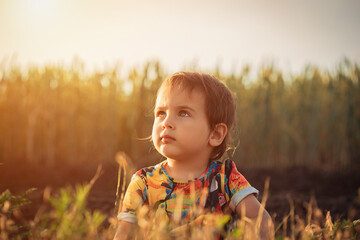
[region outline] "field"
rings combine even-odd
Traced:
[[[111,239],[114,233],[116,204],[121,197],[122,187],[117,185],[119,179],[122,186],[136,169],[157,163],[160,158],[149,142],[141,140],[150,135],[152,122],[152,107],[157,88],[167,74],[158,62],[148,62],[143,67],[132,69],[126,79],[120,78],[116,67],[105,71],[86,74],[79,62],[68,68],[56,66],[33,67],[25,70],[16,67],[0,69],[0,195],[0,221],[1,239],[13,238],[74,239]],[[274,220],[277,239],[314,239],[357,239],[360,235],[360,137],[360,70],[358,66],[345,60],[333,72],[325,71],[309,66],[299,75],[283,76],[281,72],[272,66],[266,66],[260,70],[257,78],[250,82],[249,67],[245,66],[241,73],[225,76],[217,70],[211,72],[229,86],[237,96],[237,127],[235,131],[233,148],[227,151],[249,182],[261,192],[259,200],[268,193],[266,208]],[[124,152],[128,155],[127,168],[119,178],[119,161],[115,161],[118,152]],[[91,181],[99,164],[103,172],[95,181]],[[266,179],[270,179],[270,187],[265,189]],[[77,225],[78,229],[73,229],[70,223]],[[193,66],[190,70],[200,70]],[[29,194],[21,195],[29,189]]]
[[[270,169],[241,169],[241,171],[247,178],[261,193],[259,200],[264,192],[264,182],[267,177],[271,178],[268,200],[266,204],[266,208],[275,221],[276,229],[283,221],[284,217],[288,216],[291,212],[290,203],[294,204],[294,216],[300,217],[294,223],[298,223],[300,219],[306,220],[308,213],[310,203],[313,209],[319,209],[324,217],[329,210],[333,221],[347,219],[353,220],[360,219],[360,196],[359,189],[360,175],[355,171],[350,171],[341,173],[335,172],[315,171],[304,167],[302,168],[291,168],[286,171]],[[80,182],[84,183],[89,182],[96,169],[76,168],[52,168],[24,166],[10,166],[2,166],[0,178],[0,193],[9,188],[14,195],[19,194],[30,188],[36,187],[38,189],[27,196],[31,203],[22,207],[21,209],[23,217],[26,221],[33,220],[41,207],[47,206],[46,202],[43,197],[45,188],[51,187],[51,193],[54,194],[62,187],[66,185],[73,186]],[[115,206],[118,171],[116,164],[103,167],[103,173],[95,183],[87,199],[86,207],[92,211],[99,210],[109,218],[115,216]],[[101,229],[110,227],[110,223],[105,219]],[[282,225],[276,235],[284,235]],[[286,232],[286,236],[291,236],[291,230],[289,226]]]

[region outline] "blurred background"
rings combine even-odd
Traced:
[[[96,164],[113,161],[116,151],[122,151],[128,154],[137,166],[145,166],[159,161],[159,157],[151,148],[151,142],[138,140],[151,135],[152,111],[156,91],[162,80],[171,73],[182,70],[196,70],[210,73],[225,81],[238,97],[238,123],[234,137],[236,149],[234,157],[243,166],[286,167],[296,165],[338,169],[359,166],[360,148],[360,98],[359,91],[360,29],[357,24],[360,20],[360,3],[356,1],[271,1],[141,1],[93,1],[0,0],[0,7],[0,162],[24,162],[47,165],[60,164]]]
[[[295,181],[304,193],[304,199],[308,199],[311,191],[321,196],[351,194],[344,198],[327,203],[328,210],[337,205],[339,214],[352,203],[360,183],[356,172],[360,170],[360,2],[353,0],[288,1],[284,0],[230,1],[174,1],[74,0],[0,0],[0,191],[11,187],[15,192],[30,186],[62,185],[90,178],[99,163],[108,166],[107,179],[102,180],[102,189],[108,189],[107,199],[108,209],[113,207],[117,172],[116,153],[125,152],[134,169],[158,163],[161,159],[149,142],[143,139],[150,136],[153,118],[152,109],[157,88],[168,75],[181,70],[201,71],[214,75],[226,83],[237,96],[237,125],[234,135],[234,148],[230,153],[240,169],[247,173],[251,182],[261,190],[266,176],[273,176],[273,194],[276,189],[283,191],[272,205],[275,212],[284,203],[285,191],[290,192]],[[286,175],[276,175],[280,169],[293,169]],[[344,177],[331,177],[334,172]],[[280,185],[288,181],[288,186]]]

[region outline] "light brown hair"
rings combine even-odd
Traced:
[[[198,89],[205,94],[205,109],[209,124],[211,129],[214,129],[217,124],[222,123],[226,124],[228,131],[222,143],[218,146],[214,148],[210,157],[210,160],[215,160],[220,159],[229,146],[231,131],[235,123],[235,113],[236,105],[234,96],[226,85],[216,78],[208,74],[193,72],[177,72],[166,79],[159,88],[158,92],[165,90],[170,91],[175,87],[189,90]]]

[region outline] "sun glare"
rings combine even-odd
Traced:
[[[38,13],[43,12],[49,10],[49,5],[50,1],[44,0],[30,0],[27,2],[30,10]]]

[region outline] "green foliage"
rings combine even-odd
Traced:
[[[341,219],[343,220],[336,221],[334,224],[334,226],[331,236],[340,236],[349,237],[347,238],[353,237],[353,239],[356,239],[360,232],[360,220],[351,221],[347,219]]]
[[[61,189],[58,196],[50,197],[49,202],[52,208],[49,213],[42,215],[38,225],[42,228],[34,228],[32,232],[35,238],[39,237],[49,239],[94,239],[98,237],[99,229],[106,218],[104,214],[97,210],[92,212],[86,209],[86,200],[91,188],[91,184],[87,184],[83,185],[77,185],[74,189],[70,187]]]
[[[13,212],[23,206],[31,202],[24,197],[36,189],[30,189],[18,196],[13,196],[8,189],[0,195],[0,209],[3,209],[0,213],[1,231],[0,239],[18,238],[43,239],[99,239],[99,230],[107,216],[97,210],[92,212],[86,208],[86,202],[91,186],[89,183],[84,185],[77,185],[75,189],[70,187],[61,189],[58,196],[49,197],[49,201],[51,208],[48,212],[40,212],[34,221],[27,222],[23,219],[18,219],[19,212],[14,216]],[[26,226],[20,223],[25,221]]]
[[[30,239],[112,239],[114,235],[114,229],[117,223],[116,219],[110,218],[110,226],[107,230],[102,225],[106,219],[106,215],[97,210],[92,212],[86,208],[86,201],[92,184],[86,184],[82,185],[77,185],[75,188],[69,187],[61,189],[58,194],[49,197],[48,201],[50,205],[50,209],[46,211],[40,210],[35,219],[21,224],[15,215],[7,216],[10,208],[10,202],[14,203],[13,212],[18,211],[21,206],[28,202],[24,196],[35,190],[31,189],[18,196],[13,196],[8,190],[1,194],[1,198],[2,202],[0,216],[1,229],[0,234],[0,239],[21,239],[25,238]],[[230,216],[224,216],[206,215],[198,221],[196,220],[186,226],[183,225],[173,231],[166,217],[164,217],[162,212],[149,212],[148,208],[144,207],[139,210],[138,215],[139,220],[136,235],[140,239],[170,239],[178,237],[184,237],[188,239],[208,239],[220,232],[230,219]],[[292,231],[295,230],[294,236],[298,239],[310,240],[311,239],[357,239],[360,232],[360,220],[351,221],[344,219],[332,222],[329,212],[325,218],[320,215],[321,219],[311,219],[321,225],[311,224],[304,226],[302,220],[297,218],[294,226],[288,226]],[[233,231],[228,233],[222,232],[226,239],[243,239],[247,233],[244,228],[242,221],[238,221]],[[276,233],[275,240],[289,239],[287,234]]]
[[[17,209],[23,206],[31,203],[25,196],[31,193],[36,190],[36,188],[32,188],[19,195],[12,195],[10,191],[8,189],[1,193],[0,198],[0,209],[3,208],[5,203],[8,202],[9,206],[8,210],[6,212],[7,214],[11,214],[15,208],[16,209]]]
[[[20,221],[19,222],[21,214],[20,209],[21,207],[31,203],[25,196],[36,190],[35,188],[32,188],[19,195],[12,195],[9,190],[5,190],[0,196],[0,239],[17,238],[21,238],[30,235],[28,224],[25,224]]]

